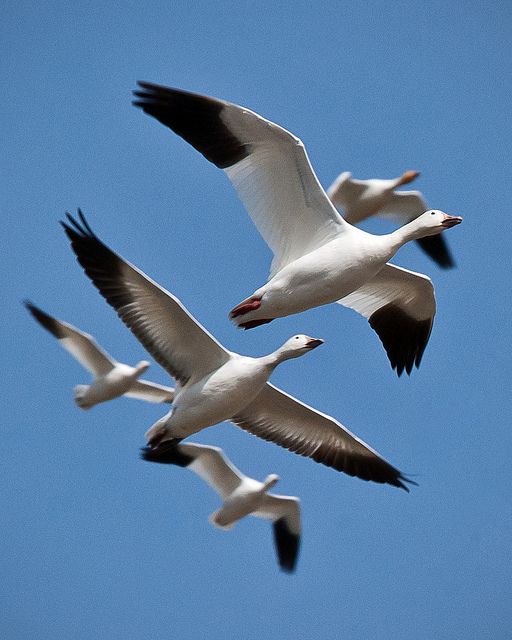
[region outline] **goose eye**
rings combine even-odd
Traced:
[[[435,211],[433,211],[432,210],[431,215],[435,215]]]

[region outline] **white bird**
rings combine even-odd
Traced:
[[[148,361],[141,361],[134,367],[116,361],[98,345],[92,336],[81,331],[72,325],[54,318],[31,303],[27,301],[25,305],[34,318],[46,329],[57,338],[62,347],[68,351],[78,362],[94,376],[94,381],[89,385],[77,385],[74,389],[74,398],[77,405],[83,409],[89,409],[98,404],[124,395],[128,397],[139,399],[154,403],[172,403],[175,389],[137,378],[150,366]]]
[[[435,309],[433,286],[429,278],[386,263],[405,242],[438,233],[461,222],[462,218],[451,216],[437,210],[429,211],[393,233],[381,236],[369,234],[347,223],[338,213],[317,179],[301,141],[291,133],[246,108],[217,99],[143,82],[134,104],[176,132],[217,166],[225,170],[245,205],[250,216],[274,254],[269,281],[231,311],[230,316],[240,327],[247,329],[311,308],[333,302],[348,306],[367,318],[382,341],[392,365],[399,375],[405,370],[410,373],[414,364],[418,366],[430,335]]]
[[[294,572],[300,544],[301,529],[300,500],[296,497],[266,493],[279,481],[279,476],[272,474],[268,475],[263,483],[245,475],[231,463],[220,448],[192,443],[186,443],[156,450],[145,447],[142,451],[142,457],[149,461],[176,465],[190,469],[198,475],[220,495],[224,502],[222,506],[210,516],[210,523],[223,529],[230,529],[240,520],[249,514],[272,521],[275,546],[279,565],[284,571]]]
[[[293,336],[274,352],[259,358],[246,357],[227,350],[195,320],[178,299],[112,251],[97,238],[79,210],[81,225],[68,214],[69,223],[62,223],[80,264],[97,288],[154,359],[178,381],[172,410],[153,425],[146,434],[150,447],[156,447],[167,441],[174,443],[218,422],[229,420],[252,434],[351,475],[381,483],[387,483],[408,490],[404,482],[412,482],[334,419],[307,406],[267,382],[274,369],[283,361],[301,356],[324,342],[302,335]]]
[[[394,191],[397,187],[410,182],[420,174],[416,171],[406,171],[401,177],[394,179],[377,179],[359,180],[353,179],[351,172],[345,172],[339,175],[327,191],[328,196],[336,207],[343,212],[345,220],[352,224],[357,224],[371,216],[376,215],[397,220],[401,224],[407,224],[421,215],[429,209],[420,191]],[[449,268],[455,266],[454,262],[447,244],[442,234],[416,239],[417,244],[442,268]]]

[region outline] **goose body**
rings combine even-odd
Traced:
[[[89,409],[96,405],[124,395],[130,397],[154,403],[166,402],[171,403],[174,397],[174,388],[138,379],[149,367],[148,361],[141,361],[135,367],[116,361],[103,349],[99,346],[92,336],[81,331],[72,325],[52,317],[31,303],[26,301],[25,306],[37,322],[57,338],[62,347],[68,351],[78,362],[94,376],[93,382],[89,385],[81,384],[74,387],[74,398],[77,405],[83,409]]]
[[[352,224],[357,224],[374,215],[387,218],[391,218],[403,225],[408,223],[420,216],[429,208],[421,192],[417,191],[396,191],[397,187],[410,182],[420,174],[414,171],[407,171],[401,177],[394,179],[377,179],[359,180],[352,178],[351,172],[344,172],[332,183],[327,192],[328,196],[347,221]],[[455,264],[443,235],[434,235],[416,239],[416,241],[423,251],[442,268],[450,268]]]
[[[156,450],[148,448],[143,450],[142,457],[149,461],[185,467],[193,471],[215,490],[223,500],[222,506],[210,516],[210,522],[219,528],[230,529],[242,518],[251,515],[272,521],[276,551],[280,567],[285,571],[291,572],[295,569],[300,543],[301,531],[300,502],[298,498],[291,496],[284,496],[268,493],[269,489],[280,479],[274,474],[269,475],[263,483],[245,475],[231,463],[220,448],[192,443],[186,443]]]
[[[179,389],[176,395],[171,413],[164,419],[165,431],[171,433],[173,438],[185,438],[205,428],[230,418],[254,399],[260,392],[270,376],[275,366],[265,358],[253,358],[231,353],[228,361],[196,382],[191,381]],[[146,434],[151,441],[163,426],[160,421],[155,428]]]
[[[150,448],[158,450],[162,447],[175,445],[182,439],[218,422],[228,420],[252,434],[351,475],[407,489],[406,482],[411,482],[367,445],[334,419],[311,408],[270,384],[268,380],[273,370],[283,361],[301,356],[320,345],[323,341],[302,335],[293,336],[274,352],[259,358],[246,357],[227,350],[195,320],[178,299],[103,244],[92,231],[80,211],[80,223],[68,215],[68,221],[63,225],[79,262],[97,288],[147,350],[178,382],[172,409],[152,426],[146,435]]]
[[[435,311],[435,303],[432,283],[424,276],[400,269],[400,275],[412,297],[404,298],[398,288],[388,289],[387,278],[375,279],[384,268],[388,272],[396,267],[386,263],[406,241],[438,233],[460,222],[461,218],[448,215],[440,211],[430,211],[392,234],[374,236],[352,226],[339,215],[316,177],[301,140],[278,125],[243,107],[215,98],[141,82],[134,104],[163,123],[187,141],[218,167],[224,170],[236,189],[254,223],[274,254],[268,282],[232,309],[230,316],[238,326],[247,329],[324,304],[338,302],[343,305],[346,297],[357,294],[358,304],[352,298],[350,307],[364,316],[369,305],[386,317],[370,323],[379,335],[398,375],[405,369],[409,374],[414,364],[418,367],[430,333],[417,328],[427,322],[431,328]],[[404,315],[408,318],[401,325],[400,344],[393,336],[391,345],[388,335],[394,335],[395,308],[401,320]],[[370,287],[372,295],[362,287]]]

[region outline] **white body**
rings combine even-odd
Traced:
[[[185,438],[209,426],[229,419],[245,407],[258,395],[272,373],[274,366],[264,358],[253,358],[232,354],[231,358],[219,368],[196,382],[192,382],[178,388],[171,412],[157,424],[159,429],[165,421],[165,427],[173,438]],[[146,436],[151,437],[150,430]]]
[[[26,307],[39,324],[55,336],[63,348],[69,353],[87,370],[95,377],[90,385],[81,384],[74,387],[74,398],[77,405],[83,409],[88,409],[100,403],[105,402],[124,395],[154,403],[172,402],[174,395],[174,388],[138,379],[149,368],[149,362],[141,361],[134,367],[116,361],[101,347],[97,343],[92,336],[78,329],[70,324],[56,319],[43,311],[31,303],[26,302]]]
[[[221,528],[228,529],[232,528],[239,520],[257,511],[264,505],[266,498],[266,493],[267,487],[262,483],[251,478],[245,476],[241,481],[239,485],[230,495],[226,497],[222,506],[210,516],[210,521],[215,525]]]
[[[74,395],[76,404],[83,409],[88,409],[100,403],[108,401],[128,393],[138,378],[150,366],[146,362],[142,366],[134,367],[121,363],[117,363],[107,374],[96,377],[92,384],[88,385],[77,385],[74,389]]]
[[[399,178],[393,179],[377,179],[359,180],[353,179],[351,172],[343,172],[328,189],[327,194],[335,206],[343,210],[345,219],[352,224],[357,224],[379,212],[393,201],[396,188],[411,181],[417,177],[418,172],[409,171]],[[401,220],[402,225],[426,211],[429,207],[425,206],[420,212],[413,216]]]
[[[262,298],[260,309],[241,316],[240,321],[245,321],[261,318],[283,317],[340,300],[360,287],[377,274],[396,251],[396,247],[383,236],[375,236],[355,228],[351,228],[346,235],[332,240],[319,248],[297,259],[284,267],[264,285],[254,292],[253,296]],[[352,250],[348,253],[347,248],[349,241]]]

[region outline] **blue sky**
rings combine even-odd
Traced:
[[[512,543],[510,436],[510,294],[511,4],[420,2],[175,2],[143,3],[6,3],[2,23],[4,95],[0,107],[3,126],[1,271],[3,303],[4,408],[0,501],[2,517],[0,633],[5,638],[199,638],[295,638],[506,639],[510,629],[510,550]],[[303,359],[284,364],[273,376],[274,383],[341,421],[419,483],[410,493],[349,478],[222,424],[199,434],[198,441],[221,445],[240,468],[257,478],[276,471],[282,478],[277,490],[302,498],[304,535],[297,573],[292,577],[278,572],[268,523],[246,519],[230,533],[214,530],[206,520],[219,500],[193,473],[142,462],[137,454],[147,427],[163,414],[162,408],[123,399],[83,412],[73,405],[71,389],[88,376],[28,315],[20,302],[27,297],[52,314],[93,334],[116,358],[134,363],[145,353],[79,269],[57,220],[79,205],[102,240],[177,295],[228,348],[252,355],[264,355],[297,331],[324,338],[327,343]],[[130,105],[130,92],[138,78],[218,96],[245,105],[301,136],[324,186],[344,169],[359,177],[393,177],[410,168],[423,172],[416,184],[431,205],[464,217],[464,224],[445,234],[459,266],[444,273],[412,246],[401,249],[394,262],[433,277],[438,305],[436,323],[419,372],[397,380],[376,337],[359,316],[332,304],[249,332],[239,332],[227,321],[227,311],[265,280],[271,256],[223,174],[180,139]],[[154,363],[145,377],[168,383],[165,373]],[[376,222],[368,227],[382,233],[390,228]]]

